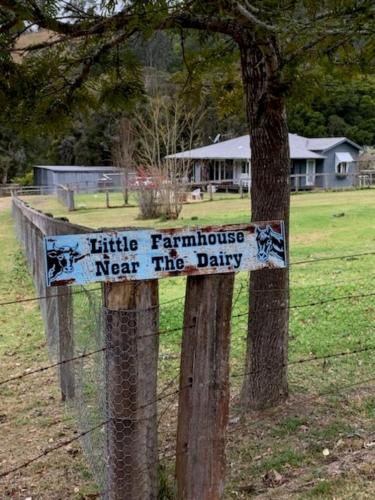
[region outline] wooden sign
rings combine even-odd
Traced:
[[[181,275],[190,275],[223,273],[266,268],[283,268],[287,266],[286,259],[284,224],[281,220],[272,222],[192,228],[116,231],[91,233],[76,235],[45,236],[46,274],[47,286],[54,286],[105,281],[146,280]]]

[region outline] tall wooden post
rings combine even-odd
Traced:
[[[178,500],[217,500],[223,498],[225,466],[225,434],[228,420],[229,396],[229,369],[230,323],[234,278],[234,274],[220,274],[209,276],[188,276],[185,306],[184,327],[182,346],[178,422],[176,467]]]
[[[106,339],[107,430],[108,460],[108,499],[113,500],[153,500],[157,498],[157,417],[156,398],[158,346],[158,280],[151,280],[139,282],[106,283],[104,290]]]
[[[73,399],[75,394],[75,375],[73,362],[64,363],[64,361],[71,359],[74,355],[73,321],[72,298],[72,290],[68,287],[56,287],[52,292],[53,295],[57,295],[56,301],[57,315],[57,330],[59,334],[58,340],[59,362],[62,363],[59,368],[61,395],[63,401]]]
[[[67,191],[67,201],[68,211],[73,211],[75,210],[74,191],[73,189],[68,188]]]

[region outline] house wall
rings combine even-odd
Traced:
[[[319,153],[326,157],[324,161],[324,168],[323,172],[330,175],[325,178],[325,185],[322,187],[334,189],[347,188],[352,187],[355,183],[355,179],[353,175],[349,175],[343,178],[336,176],[335,171],[335,153],[342,152],[346,152],[350,153],[354,160],[357,160],[359,153],[358,149],[349,144],[345,142],[325,152]],[[356,164],[349,165],[348,173],[352,174],[356,173]]]
[[[43,169],[38,167],[34,167],[34,185],[37,186],[44,186],[48,187],[54,185],[53,173],[51,170]]]
[[[298,189],[329,188],[336,189],[352,187],[355,183],[356,179],[350,174],[356,173],[356,165],[349,165],[349,175],[344,177],[337,176],[335,172],[335,153],[342,152],[349,152],[356,161],[359,153],[358,149],[345,142],[325,152],[323,151],[313,151],[325,157],[324,159],[315,159],[315,171],[316,173],[314,186],[306,185],[306,171],[307,159],[294,159],[291,163],[291,174],[299,174],[303,176],[298,178]],[[242,169],[242,164],[247,162],[240,160],[204,160],[195,162],[201,164],[200,179],[195,178],[195,182],[206,181],[213,180],[215,174],[215,180],[223,182],[226,181],[238,184],[241,177]],[[296,188],[296,178],[292,178],[292,189]],[[223,176],[224,171],[231,174]],[[225,170],[221,169],[225,163]],[[220,179],[218,173],[220,168]]]
[[[294,159],[293,161],[292,159],[291,175],[307,174],[306,173],[306,160],[304,159]],[[298,189],[302,189],[306,188],[306,178],[304,177],[292,177],[291,181],[291,185],[292,189],[296,189],[296,185],[298,185]]]

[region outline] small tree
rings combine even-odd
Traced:
[[[140,205],[144,207],[148,206],[150,210],[141,211],[141,218],[161,216],[171,219],[177,218],[181,210],[191,162],[187,159],[178,159],[170,157],[179,151],[192,148],[195,142],[199,141],[199,126],[204,115],[201,109],[189,110],[179,99],[165,96],[158,96],[148,98],[142,112],[137,115],[134,122],[138,140],[137,158],[144,167],[149,177],[148,181],[141,182],[139,196],[147,199],[147,204],[140,200]]]
[[[128,118],[124,117],[120,119],[118,127],[118,134],[114,146],[113,155],[114,163],[122,169],[124,177],[123,184],[124,205],[128,205],[129,201],[129,175],[132,170],[134,170],[136,163],[134,157],[136,142],[136,138],[134,128],[131,121]]]

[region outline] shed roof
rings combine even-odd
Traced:
[[[105,172],[103,173],[119,172],[120,169],[118,167],[98,166],[69,166],[53,165],[49,166],[41,165],[34,166],[37,168],[54,171],[55,172]]]

